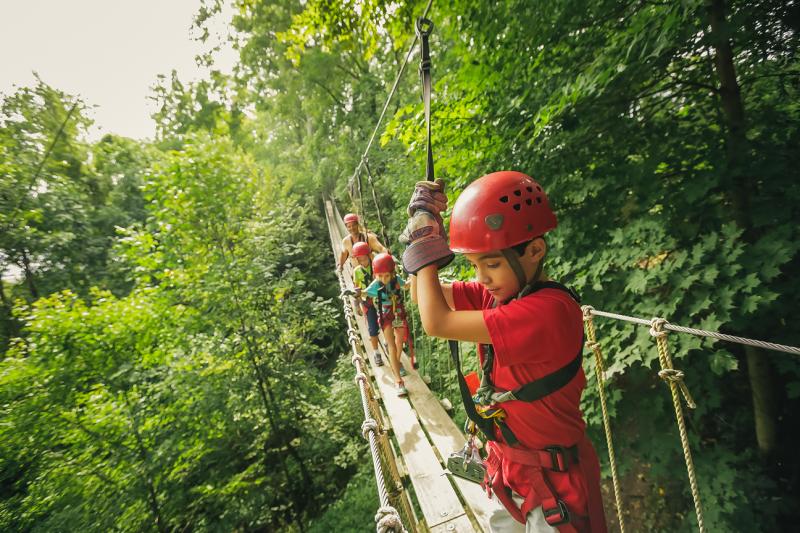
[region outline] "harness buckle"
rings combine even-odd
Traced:
[[[567,452],[568,450],[561,446],[550,446],[543,449],[548,452],[549,452],[552,464],[550,468],[552,471],[559,472],[567,472],[570,465],[570,460]]]
[[[546,509],[543,504],[542,509],[546,522],[553,527],[569,523],[571,519],[570,514],[565,504],[561,499],[556,499],[556,507]]]

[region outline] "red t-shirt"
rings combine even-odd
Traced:
[[[454,282],[453,287],[453,298],[456,310],[483,310],[483,315],[495,352],[492,374],[492,382],[498,390],[511,390],[558,370],[573,360],[581,348],[583,339],[583,323],[581,308],[566,292],[551,288],[541,289],[523,298],[492,308],[493,296],[477,282]],[[581,367],[574,378],[566,385],[554,393],[534,402],[511,401],[501,404],[507,415],[506,422],[522,445],[532,449],[541,449],[551,445],[572,446],[582,440],[585,433],[585,424],[579,407],[581,395],[586,385],[585,375]],[[553,484],[556,491],[572,509],[582,514],[586,514],[585,481],[579,470],[571,468],[567,474],[547,472],[547,476]],[[512,489],[524,497],[530,490],[520,465],[503,465],[506,481]],[[485,355],[481,345],[478,352],[482,363]],[[502,442],[499,429],[496,436]]]

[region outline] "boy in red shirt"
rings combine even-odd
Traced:
[[[478,343],[484,378],[474,398],[465,397],[465,407],[470,418],[482,430],[488,441],[486,488],[502,504],[489,520],[493,531],[578,532],[606,532],[599,482],[599,465],[595,451],[586,436],[579,403],[586,382],[582,367],[583,326],[581,309],[573,293],[547,277],[542,267],[547,248],[543,235],[558,225],[545,194],[533,179],[521,173],[508,171],[486,175],[469,185],[456,201],[451,218],[451,244],[447,245],[441,214],[447,203],[442,181],[418,183],[409,206],[410,222],[400,239],[408,245],[403,257],[404,269],[417,275],[412,285],[412,298],[417,301],[424,330],[432,336]],[[463,253],[476,270],[476,282],[440,283],[437,270],[452,261],[453,251]]]

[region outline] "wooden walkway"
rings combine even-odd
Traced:
[[[408,374],[404,379],[409,392],[408,399],[397,397],[394,380],[388,363],[381,367],[373,367],[369,361],[373,387],[382,399],[386,422],[391,425],[400,450],[398,459],[400,472],[406,472],[415,492],[423,517],[418,524],[405,524],[410,531],[456,532],[488,531],[488,518],[491,506],[486,494],[478,484],[447,474],[445,464],[447,457],[464,446],[465,437],[403,353],[403,362]],[[326,216],[331,235],[333,252],[337,258],[341,252],[342,238],[347,234],[336,207],[329,201],[325,201]],[[358,323],[364,346],[370,346],[365,321],[359,318]],[[344,267],[348,284],[352,286],[352,270],[349,264]]]

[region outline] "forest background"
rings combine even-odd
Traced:
[[[426,8],[423,2],[234,0],[230,28],[240,60],[233,74],[187,85],[174,75],[157,83],[157,138],[149,143],[111,135],[88,143],[87,103],[42,82],[3,96],[0,132],[0,531],[371,531],[377,499],[360,432],[360,406],[349,362],[320,198],[331,193],[345,210],[360,210],[376,229],[375,204],[351,204],[352,176],[413,36],[414,21]],[[561,223],[550,241],[550,275],[572,286],[595,308],[800,345],[798,264],[800,135],[799,5],[792,0],[453,2],[433,4],[433,139],[437,176],[447,179],[451,200],[471,181],[490,170],[519,169],[535,176],[548,192]],[[800,366],[796,357],[674,335],[672,349],[698,405],[688,418],[707,527],[713,531],[772,531],[797,523],[799,461],[795,452],[800,424]],[[625,510],[636,530],[688,530],[695,522],[669,396],[656,376],[657,352],[645,328],[598,320],[600,340],[607,355],[612,423],[616,431]],[[393,251],[412,184],[424,175],[425,126],[414,57],[368,158]],[[422,358],[438,395],[458,401],[443,345],[427,340]],[[592,368],[585,365],[590,382],[582,405],[600,456],[606,458]],[[200,31],[223,2],[209,0],[195,18]],[[457,262],[448,275],[469,278],[467,265]]]

